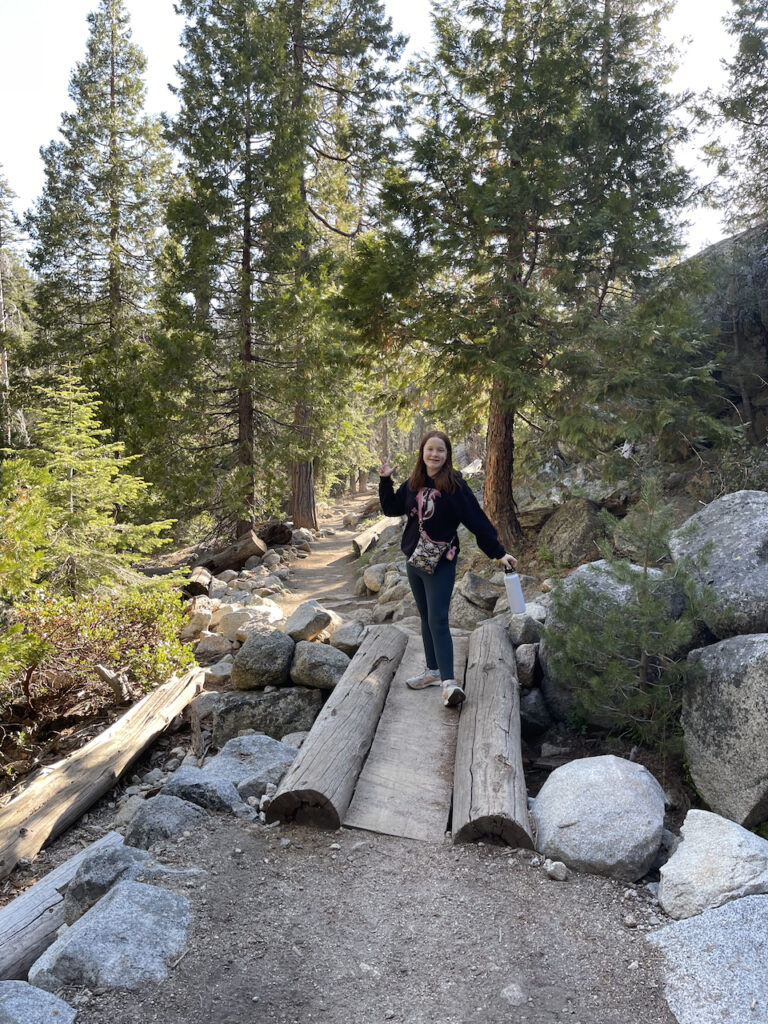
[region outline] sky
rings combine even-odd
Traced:
[[[38,150],[56,136],[62,111],[69,107],[68,85],[72,67],[84,57],[88,30],[86,15],[97,6],[97,0],[0,0],[0,38],[2,45],[0,72],[0,167],[11,189],[18,195],[14,206],[19,214],[32,205],[43,187],[43,169]],[[678,44],[687,37],[686,53],[673,84],[675,88],[700,90],[717,86],[725,79],[720,60],[729,53],[730,41],[721,23],[730,6],[730,0],[679,0],[667,28],[668,38]],[[125,0],[130,13],[134,41],[147,56],[147,110],[151,113],[174,110],[175,100],[167,86],[175,78],[173,66],[182,57],[178,42],[183,20],[173,10],[173,0]],[[410,36],[409,49],[419,51],[428,48],[430,40],[429,0],[384,0],[395,30]],[[689,251],[696,251],[722,237],[718,214],[712,210],[695,211],[686,237]],[[686,165],[697,168],[696,152],[692,149],[680,155]],[[697,172],[706,177],[706,170],[701,166]]]

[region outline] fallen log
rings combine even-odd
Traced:
[[[355,553],[355,557],[359,557],[376,544],[383,531],[387,526],[391,525],[394,520],[389,517],[384,517],[379,519],[352,539],[352,543]]]
[[[240,538],[234,543],[221,552],[212,556],[199,564],[215,573],[228,569],[241,569],[247,559],[255,555],[261,557],[267,553],[267,546],[264,541],[252,530]]]
[[[64,922],[63,904],[65,891],[82,861],[98,849],[106,849],[123,844],[122,836],[114,830],[83,849],[31,886],[0,911],[0,980],[26,980],[29,969],[35,961],[55,939],[58,930]]]
[[[406,646],[407,634],[395,626],[378,626],[371,629],[306,737],[294,762],[283,779],[267,811],[267,821],[293,822],[329,829],[339,828],[350,803],[361,769],[370,749],[391,682]]]
[[[453,820],[453,842],[467,842],[490,836],[500,838],[512,847],[533,848],[521,752],[519,692],[513,646],[505,630],[496,623],[488,623],[480,626],[471,634],[466,676],[467,700],[461,708],[454,775]]]
[[[55,764],[43,768],[38,775],[0,807],[0,879],[7,876],[22,857],[31,857],[74,822],[100,797],[111,788],[122,773],[164,730],[202,688],[205,671],[197,667],[180,678],[174,677],[153,691],[131,708],[115,723],[83,747]]]
[[[201,565],[198,565],[193,568],[189,578],[184,584],[182,588],[185,593],[190,597],[208,594],[212,576],[210,572]]]

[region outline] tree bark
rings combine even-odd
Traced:
[[[204,672],[196,667],[180,678],[173,678],[149,694],[106,730],[79,750],[53,765],[43,768],[40,773],[0,809],[0,879],[7,877],[22,857],[32,857],[47,843],[60,834],[81,816],[95,801],[112,787],[125,769],[146,749],[201,690]]]
[[[524,537],[517,516],[512,483],[514,464],[514,425],[515,411],[510,408],[503,384],[497,379],[492,386],[486,444],[486,459],[484,493],[484,511],[498,531],[501,542],[511,553]]]
[[[349,493],[353,495],[356,493],[357,477],[355,470],[351,469],[349,472]]]
[[[368,484],[368,474],[366,470],[361,468],[358,474],[358,493],[362,494],[367,493],[368,489],[367,482]]]
[[[251,262],[252,246],[252,224],[251,137],[250,126],[246,126],[245,141],[245,170],[242,233],[242,272],[240,286],[240,381],[238,389],[238,464],[245,476],[242,495],[243,516],[236,523],[236,537],[250,534],[255,522],[254,427],[253,391],[251,378],[253,365],[251,306],[252,268]]]
[[[349,806],[359,774],[370,749],[391,682],[405,649],[408,635],[394,626],[378,626],[371,629],[315,722],[296,759],[281,783],[267,811],[267,821],[292,821],[321,828],[338,829]]]

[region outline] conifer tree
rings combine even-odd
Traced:
[[[23,444],[26,440],[26,429],[23,412],[23,398],[20,392],[19,380],[24,364],[24,352],[30,341],[30,328],[29,307],[31,303],[32,282],[23,262],[18,244],[18,227],[12,204],[15,197],[0,169],[0,461],[3,457],[2,447],[9,448],[17,440]]]
[[[735,227],[743,227],[765,222],[768,217],[768,10],[763,0],[732,0],[731,15],[725,19],[729,31],[736,41],[736,55],[726,64],[729,74],[727,91],[718,98],[719,111],[737,132],[737,142],[733,148],[733,161],[739,177],[729,196],[730,218]]]
[[[251,527],[259,500],[257,480],[286,447],[291,453],[292,512],[295,525],[315,526],[313,466],[323,424],[323,393],[330,377],[329,332],[324,322],[323,301],[334,262],[335,241],[355,236],[371,205],[368,189],[377,159],[386,145],[381,107],[390,84],[385,62],[392,56],[392,42],[378,1],[281,0],[276,3],[181,0],[188,22],[183,38],[187,54],[180,67],[180,110],[172,132],[183,158],[187,189],[172,203],[170,223],[173,241],[167,255],[167,319],[172,353],[196,349],[208,372],[205,392],[196,391],[200,402],[212,405],[220,447],[234,441],[237,472],[233,482],[239,531]],[[227,436],[232,418],[238,426],[236,439]],[[192,303],[179,300],[183,294],[194,296]]]
[[[685,200],[686,176],[675,166],[672,148],[680,133],[674,119],[674,99],[663,90],[669,55],[658,45],[658,23],[664,5],[631,0],[615,6],[608,0],[465,0],[435,4],[436,53],[415,65],[411,88],[411,125],[401,170],[391,179],[385,197],[393,219],[406,221],[362,254],[383,284],[376,302],[360,302],[360,288],[349,288],[350,314],[362,331],[384,331],[403,344],[427,343],[435,370],[454,378],[453,395],[489,393],[485,509],[511,548],[520,537],[512,490],[516,419],[528,409],[546,410],[553,388],[560,388],[577,353],[590,347],[594,333],[616,298],[638,286],[674,247],[672,216]],[[360,269],[351,273],[352,285],[361,286]]]
[[[13,453],[8,470],[27,483],[36,500],[47,510],[48,528],[40,570],[54,587],[72,596],[111,580],[135,578],[128,568],[137,557],[157,548],[160,535],[173,521],[134,525],[126,518],[149,484],[128,471],[137,456],[125,456],[123,443],[111,441],[111,432],[99,424],[98,413],[100,403],[73,373],[55,378],[51,386],[38,388],[39,403],[30,418],[31,447]]]
[[[40,364],[62,370],[74,360],[88,385],[100,394],[104,425],[136,450],[141,443],[134,433],[152,328],[153,269],[169,162],[157,120],[143,114],[145,57],[132,41],[128,15],[123,0],[101,0],[96,11],[87,16],[90,28],[86,56],[72,72],[69,93],[75,109],[62,114],[60,136],[41,151],[46,172],[43,193],[26,220],[34,244],[30,260],[40,279],[37,290],[38,358]]]

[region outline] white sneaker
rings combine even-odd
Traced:
[[[420,675],[406,679],[406,685],[410,688],[415,690],[422,689],[435,685],[440,685],[441,681],[439,670],[431,670],[427,668],[425,672]]]
[[[452,707],[457,706],[464,702],[466,695],[461,686],[453,679],[443,680],[443,702],[446,707]]]

